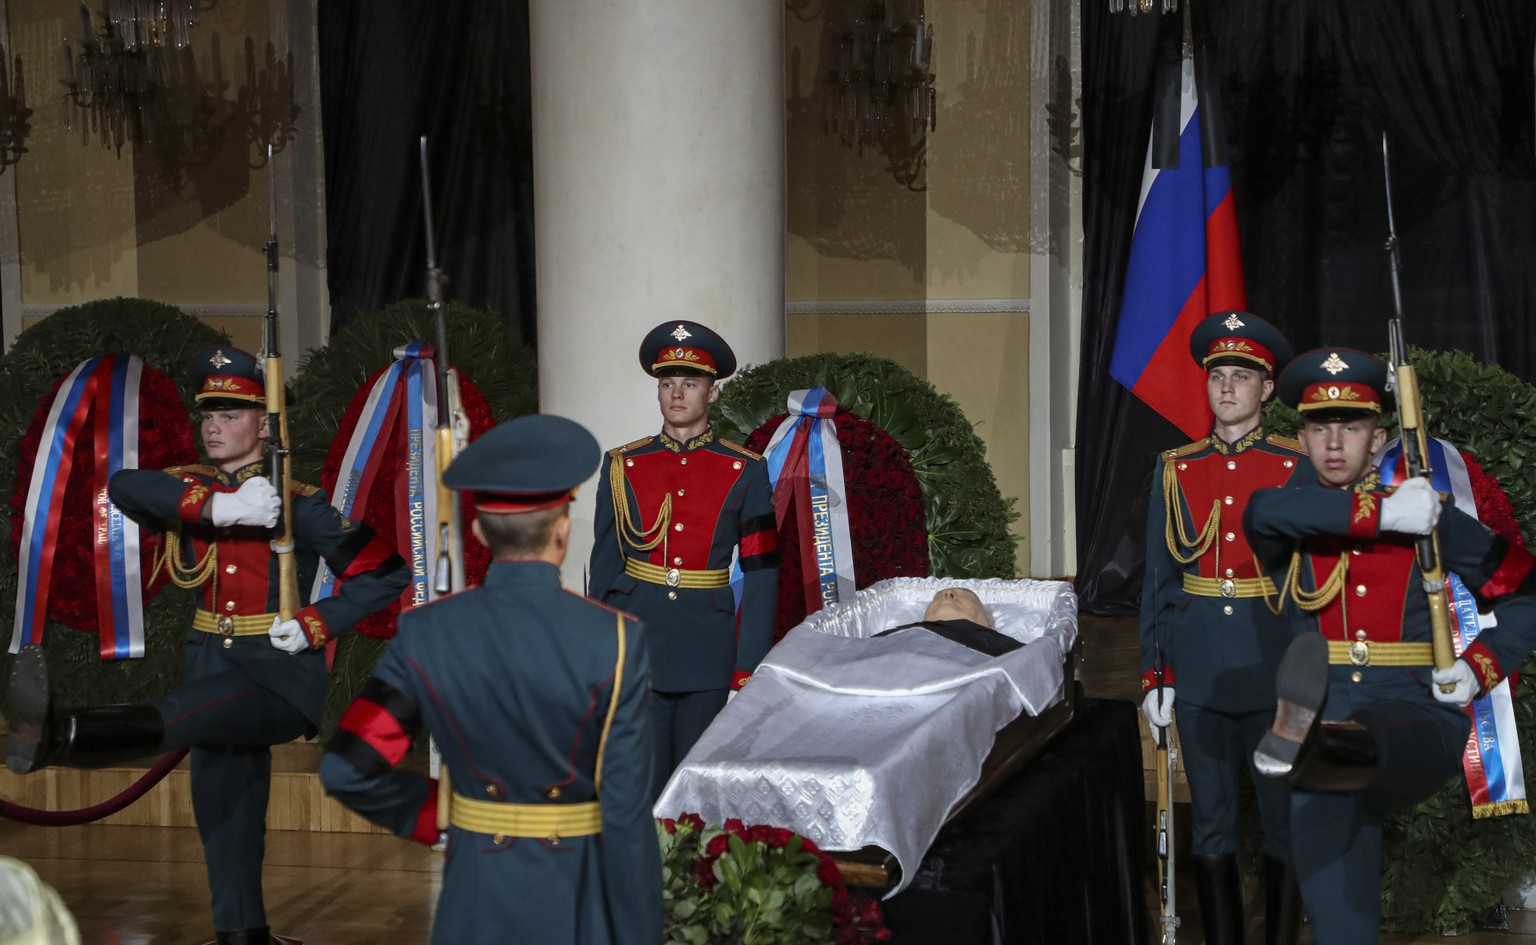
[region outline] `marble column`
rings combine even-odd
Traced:
[[[743,366],[778,358],[784,351],[784,157],[783,4],[771,0],[530,0],[530,15],[540,398],[542,411],[568,416],[588,426],[606,449],[660,430],[654,382],[641,369],[636,352],[644,332],[669,319],[691,319],[710,325],[729,341]],[[580,589],[591,542],[595,477],[573,507],[573,545],[564,570],[567,586]]]

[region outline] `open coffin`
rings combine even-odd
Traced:
[[[671,778],[654,810],[659,818],[693,811],[714,824],[732,818],[793,829],[825,850],[857,854],[848,864],[887,862],[888,867],[850,877],[851,882],[903,889],[943,824],[1014,772],[1070,720],[1068,659],[1076,639],[1076,597],[1063,582],[895,578],[874,584],[848,601],[816,613],[790,631],[759,666],[751,682],[720,713]],[[995,658],[919,629],[873,639],[882,630],[919,621],[936,590],[959,586],[974,590],[991,609],[999,630],[1027,645]]]

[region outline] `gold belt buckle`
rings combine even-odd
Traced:
[[[233,618],[228,615],[219,615],[217,619],[217,624],[218,632],[224,637],[222,644],[225,649],[233,648],[233,637],[235,630],[235,626]]]
[[[1370,655],[1368,643],[1364,641],[1356,641],[1350,644],[1349,653],[1350,662],[1354,665],[1359,666],[1369,665]]]
[[[665,582],[667,586],[674,588],[680,586],[681,578],[681,571],[677,568],[669,568],[665,574]]]
[[[1219,581],[1218,587],[1220,595],[1224,598],[1232,599],[1236,597],[1236,588],[1235,581],[1229,578],[1224,578]]]

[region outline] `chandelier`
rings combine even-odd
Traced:
[[[926,135],[936,129],[936,96],[932,71],[933,30],[926,20],[921,0],[874,0],[866,5],[859,4],[837,24],[830,13],[824,52],[823,122],[825,131],[859,153],[871,148],[886,157],[895,179],[912,190],[925,190]]]
[[[1108,0],[1110,12],[1115,13],[1121,12],[1128,7],[1132,16],[1142,13],[1151,13],[1157,0]],[[1178,0],[1161,0],[1161,13],[1173,13],[1178,11]]]
[[[21,57],[17,55],[12,63],[15,72],[8,74],[5,68],[6,63],[11,61],[4,47],[0,45],[0,174],[6,167],[16,164],[27,149],[24,143],[30,131],[30,118],[33,112],[25,103],[25,89]]]
[[[246,82],[237,93],[236,114],[242,125],[246,141],[251,145],[250,166],[254,169],[264,166],[271,156],[281,151],[294,135],[295,124],[300,108],[295,99],[293,78],[294,62],[292,52],[280,57],[273,42],[267,42],[259,69],[254,41],[247,37],[245,51]]]
[[[200,0],[105,0],[99,32],[94,26],[91,10],[82,2],[80,7],[81,33],[78,53],[67,43],[65,49],[66,126],[72,128],[78,120],[84,139],[96,133],[103,144],[120,152],[125,142],[142,140],[145,135],[145,112],[164,84],[162,53],[188,49],[191,28],[197,25]]]

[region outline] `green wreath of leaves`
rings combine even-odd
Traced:
[[[817,387],[827,387],[842,407],[879,426],[907,450],[925,500],[932,574],[955,578],[1016,577],[1015,540],[1008,526],[1019,517],[1012,499],[1003,499],[985,457],[985,445],[954,401],[896,362],[873,355],[824,353],[773,361],[749,368],[724,385],[711,415],[719,435],[738,442],[772,416],[783,412],[789,391]]]

